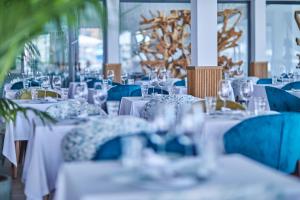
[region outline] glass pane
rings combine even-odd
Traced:
[[[290,72],[296,70],[296,66],[299,61],[297,57],[298,52],[299,48],[296,43],[296,38],[300,36],[300,31],[294,18],[294,13],[296,10],[300,10],[300,5],[286,4],[271,4],[267,5],[267,9],[266,13],[267,17],[267,56],[269,63],[269,72],[273,75],[277,76],[285,72]]]
[[[225,56],[232,59],[233,63],[241,62],[238,64],[234,65],[232,69],[233,73],[237,72],[238,73],[242,73],[238,69],[239,64],[241,64],[240,67],[244,75],[248,75],[248,59],[249,55],[248,52],[249,48],[248,41],[248,33],[249,29],[248,24],[249,24],[248,13],[248,3],[218,3],[218,10],[219,14],[226,9],[240,11],[241,13],[241,17],[239,20],[239,14],[233,14],[229,16],[226,30],[230,30],[232,27],[237,33],[242,31],[242,35],[237,41],[237,46],[230,48],[224,50],[219,52],[219,56]],[[218,16],[218,27],[219,33],[224,26],[224,17]],[[229,37],[228,41],[232,41],[233,37]],[[228,45],[229,46],[233,43],[229,42]],[[223,45],[219,44],[219,48]],[[235,27],[234,26],[235,23],[237,23]],[[220,60],[218,64],[220,65]]]
[[[141,61],[150,60],[164,60],[160,55],[155,55],[155,53],[147,55],[141,54],[140,46],[141,42],[147,42],[152,41],[148,34],[145,36],[143,31],[140,31],[141,27],[140,23],[142,19],[141,15],[148,19],[153,18],[152,14],[157,16],[159,11],[164,15],[169,16],[172,10],[190,10],[190,3],[174,3],[174,0],[173,3],[155,3],[147,2],[143,3],[123,2],[120,3],[120,54],[122,66],[123,70],[125,70],[129,73],[134,72],[140,72],[142,71],[140,63]],[[154,46],[153,49],[157,49]]]

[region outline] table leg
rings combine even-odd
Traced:
[[[18,163],[20,155],[20,149],[21,141],[15,141],[15,145],[16,157],[17,163]],[[12,163],[12,175],[13,179],[16,179],[18,175],[18,169],[16,165],[15,167]]]

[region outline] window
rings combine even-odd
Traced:
[[[246,3],[229,3],[225,2],[227,3],[218,3],[218,12],[221,12],[227,9],[236,9],[241,12],[241,18],[239,22],[236,26],[236,31],[242,31],[242,36],[238,41],[237,44],[239,45],[233,48],[230,48],[219,53],[220,56],[223,55],[227,56],[228,58],[232,58],[233,62],[237,62],[242,61],[241,69],[242,69],[244,75],[248,75],[249,55],[249,3],[245,2]],[[227,29],[233,26],[233,25],[238,19],[238,15],[231,15],[233,16],[229,19],[229,23],[227,25]],[[223,17],[218,17],[218,30],[220,30],[224,25],[223,20],[224,22]]]
[[[190,10],[190,4],[186,1],[149,1],[142,2],[131,2],[125,1],[120,3],[120,36],[119,40],[120,46],[120,58],[123,70],[127,71],[128,73],[135,72],[142,72],[140,62],[145,59],[145,55],[141,54],[139,47],[139,45],[142,40],[146,41],[151,38],[144,38],[143,34],[140,30],[141,15],[147,18],[151,18],[151,12],[156,15],[158,11],[163,13],[168,16],[172,10]],[[151,59],[150,57],[146,59]]]
[[[296,43],[296,38],[300,36],[300,31],[294,18],[294,14],[296,10],[300,10],[300,4],[283,4],[278,3],[274,4],[267,4],[267,9],[266,13],[267,21],[267,58],[269,62],[269,70],[270,74],[278,76],[282,73],[286,72],[290,72],[296,70],[296,65],[298,64],[299,60],[296,55],[299,53],[300,47]]]

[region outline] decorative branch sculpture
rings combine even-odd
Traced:
[[[160,68],[165,67],[170,70],[175,77],[182,77],[186,76],[186,67],[191,65],[191,44],[190,40],[191,24],[191,15],[189,10],[172,10],[168,16],[158,10],[156,14],[150,11],[149,11],[152,18],[148,19],[142,15],[140,24],[141,26],[140,31],[143,36],[143,39],[139,46],[140,51],[138,55],[141,59],[142,70],[147,71],[152,68]],[[223,18],[223,27],[218,32],[218,50],[219,54],[218,59],[218,65],[224,67],[224,71],[228,71],[236,66],[240,67],[243,63],[243,61],[238,61],[234,62],[232,59],[222,54],[225,50],[237,47],[243,33],[242,31],[236,31],[236,27],[240,21],[242,15],[241,11],[234,9],[227,9],[221,12],[218,12],[218,16]],[[237,20],[230,26],[228,23],[234,15],[238,15]]]

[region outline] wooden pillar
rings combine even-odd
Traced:
[[[267,78],[268,76],[268,62],[252,62],[250,66],[249,72],[249,76],[254,76],[260,78]]]
[[[222,80],[222,67],[188,67],[187,69],[188,83],[188,94],[201,98],[203,98],[206,96],[217,96],[218,90],[218,85],[220,80]]]
[[[114,82],[121,83],[121,64],[104,64],[103,68],[103,72],[104,78],[107,78],[107,74],[108,70],[110,70],[114,71]]]

